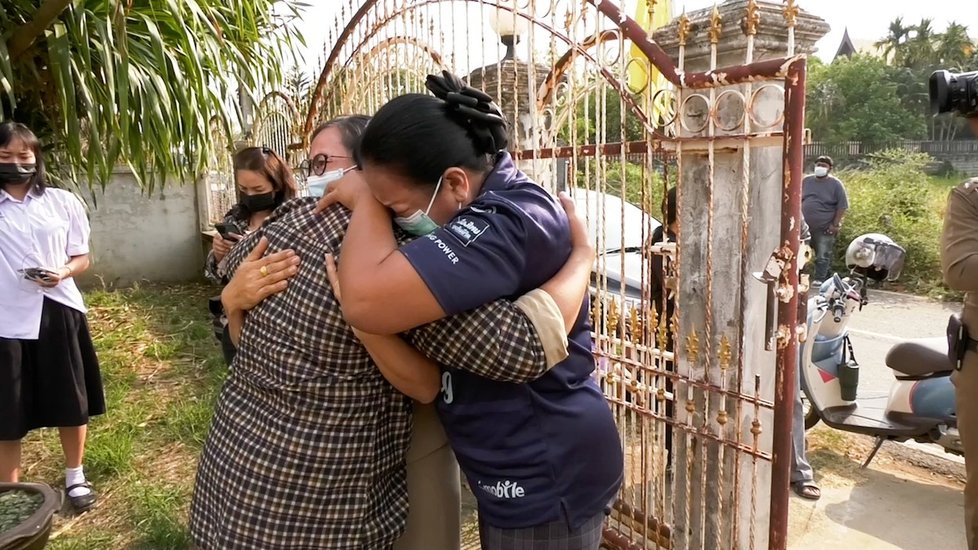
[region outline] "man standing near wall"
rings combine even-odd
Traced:
[[[813,278],[813,287],[829,277],[836,239],[849,206],[847,193],[842,182],[830,174],[833,167],[833,160],[827,156],[821,156],[816,159],[814,174],[806,177],[803,181],[803,189],[802,206],[804,218],[810,227],[811,235],[811,244],[815,254],[815,264]]]

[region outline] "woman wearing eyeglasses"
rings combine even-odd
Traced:
[[[219,284],[226,284],[228,276],[223,264],[224,259],[237,242],[246,234],[259,227],[275,208],[297,196],[297,187],[293,176],[285,161],[268,147],[248,147],[237,152],[232,160],[239,200],[226,214],[221,224],[217,224],[218,232],[213,238],[212,249],[207,258],[205,272],[207,278]],[[226,361],[229,366],[234,358],[235,348],[228,333],[227,324],[218,298],[211,298],[210,308],[215,317],[215,332],[221,342]]]
[[[316,128],[311,135],[309,157],[301,166],[302,172],[305,177],[309,195],[315,197],[321,197],[329,185],[341,179],[345,173],[357,167],[351,153],[356,150],[359,140],[369,120],[367,115],[350,115],[332,119]]]

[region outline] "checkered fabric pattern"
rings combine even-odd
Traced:
[[[344,320],[326,279],[324,255],[338,252],[350,214],[338,206],[317,217],[311,213],[316,200],[307,198],[285,203],[255,232],[238,244],[229,255],[229,265],[236,268],[263,235],[269,240],[269,252],[292,248],[303,262],[285,292],[268,298],[248,314],[236,358],[219,399],[208,438],[199,464],[190,520],[191,535],[200,549],[387,549],[403,530],[408,506],[404,458],[411,430],[411,403],[385,381]],[[547,370],[544,351],[531,324],[516,306],[503,301],[414,330],[407,339],[435,361],[497,379],[518,380],[535,378]]]
[[[607,514],[600,513],[587,521],[577,529],[570,529],[565,519],[537,526],[519,529],[502,529],[491,526],[480,519],[480,542],[481,550],[598,550],[602,541],[602,533]]]
[[[226,283],[226,279],[227,275],[224,271],[224,267],[216,259],[212,249],[208,254],[205,260],[205,268],[204,273],[205,277],[214,283],[222,285]],[[226,224],[231,223],[243,228],[247,228],[249,224],[248,218],[244,216],[241,208],[236,206],[227,212],[221,222]]]

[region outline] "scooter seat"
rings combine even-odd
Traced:
[[[948,360],[947,351],[948,347],[947,340],[943,337],[909,340],[893,346],[886,355],[885,362],[887,366],[897,372],[910,377],[922,377],[937,373],[951,371],[953,367]]]

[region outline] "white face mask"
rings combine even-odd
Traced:
[[[822,178],[827,176],[830,168],[823,166],[815,166],[814,173],[816,177]]]
[[[346,168],[342,168],[326,172],[319,176],[314,175],[307,178],[306,183],[309,190],[309,196],[316,197],[323,197],[330,184],[334,183],[339,180],[348,172],[356,168],[356,166]]]

